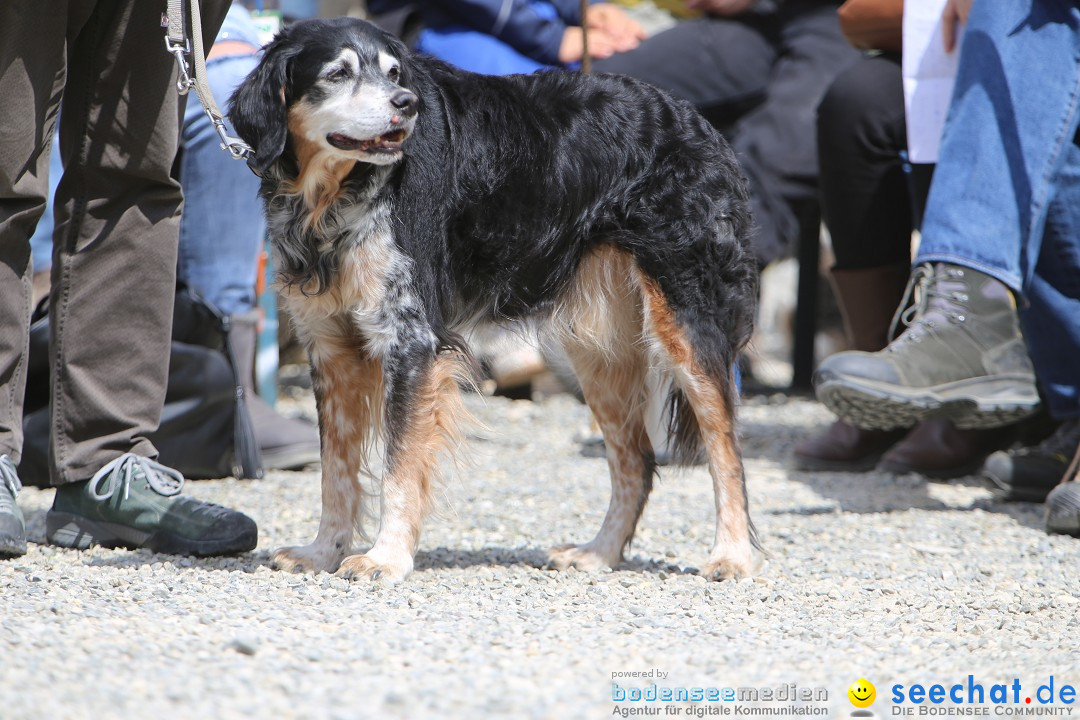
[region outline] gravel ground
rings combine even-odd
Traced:
[[[258,550],[242,558],[199,560],[116,550],[67,551],[33,543],[26,557],[0,564],[0,718],[601,718],[613,715],[613,673],[660,670],[666,680],[618,679],[621,687],[669,686],[826,688],[828,717],[848,717],[846,688],[862,676],[878,685],[877,716],[888,716],[888,687],[894,683],[965,681],[969,673],[988,686],[1017,678],[1032,688],[1053,674],[1060,683],[1080,684],[1077,656],[1080,541],[1044,535],[1039,506],[997,504],[975,477],[943,485],[877,473],[857,475],[795,472],[787,464],[792,444],[829,420],[828,413],[810,401],[780,397],[750,399],[740,414],[752,512],[770,560],[757,579],[711,584],[691,572],[707,553],[713,525],[710,482],[704,469],[662,474],[624,568],[599,574],[543,569],[547,547],[591,538],[606,508],[608,481],[603,460],[580,457],[574,435],[587,423],[586,410],[564,395],[538,403],[472,398],[473,409],[490,429],[474,432],[470,464],[452,472],[441,511],[429,521],[412,578],[394,587],[321,575],[288,575],[269,569],[271,549],[312,539],[319,519],[318,473],[275,473],[259,482],[217,481],[191,483],[187,493],[246,510],[261,526]],[[33,540],[41,540],[51,492],[28,489],[20,496]]]

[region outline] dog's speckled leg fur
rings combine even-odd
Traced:
[[[443,353],[427,361],[413,362],[408,372],[398,371],[387,360],[386,394],[388,431],[386,466],[382,487],[382,511],[379,533],[373,546],[366,553],[345,558],[337,574],[348,577],[360,577],[396,582],[403,580],[413,570],[413,558],[420,538],[422,522],[431,505],[432,487],[438,473],[438,461],[443,450],[455,448],[460,442],[460,425],[466,414],[458,386],[464,371],[460,356]]]
[[[358,347],[342,344],[340,338],[316,345],[310,349],[313,383],[318,407],[322,452],[322,514],[316,539],[308,546],[283,548],[275,552],[273,562],[280,569],[293,572],[312,571],[335,571],[351,550],[354,528],[362,513],[363,493],[358,476],[365,466],[373,435],[380,424],[382,385],[382,373],[379,361],[365,357]]]

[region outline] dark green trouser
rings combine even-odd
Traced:
[[[62,114],[60,145],[65,171],[55,198],[56,225],[52,269],[50,362],[52,366],[51,457],[53,485],[84,480],[125,451],[156,458],[156,450],[145,436],[157,426],[165,396],[182,191],[170,174],[177,152],[182,105],[175,89],[176,63],[166,52],[160,22],[165,0],[5,0],[0,3],[0,452],[20,459],[31,273],[29,238],[46,205],[49,148],[58,113]],[[208,47],[228,8],[228,0],[203,0],[204,35]]]

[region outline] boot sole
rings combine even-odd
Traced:
[[[18,538],[0,538],[0,558],[5,558],[18,557],[26,554],[27,550],[27,546],[25,538],[20,541]]]
[[[837,415],[858,427],[866,429],[890,430],[913,426],[926,419],[942,417],[950,419],[960,429],[988,429],[1012,424],[1034,413],[1041,405],[1031,376],[999,376],[971,379],[925,388],[909,389],[866,381],[853,381],[848,378],[840,379],[830,373],[819,374],[815,386],[818,399]],[[1017,385],[1030,386],[1030,392],[1017,392]]]
[[[24,523],[19,517],[5,513],[3,521],[0,525],[0,559],[25,555],[27,551],[27,544]]]
[[[229,555],[253,550],[257,544],[257,531],[247,532],[233,539],[195,540],[178,536],[165,530],[149,533],[126,526],[94,520],[72,514],[50,510],[46,517],[46,537],[51,544],[67,548],[86,549],[92,545],[133,549],[144,548],[163,554],[205,556]]]

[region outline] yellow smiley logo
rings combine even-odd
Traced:
[[[855,707],[862,708],[869,707],[874,701],[876,697],[876,690],[873,684],[865,679],[859,679],[848,688],[848,696],[850,701]]]

